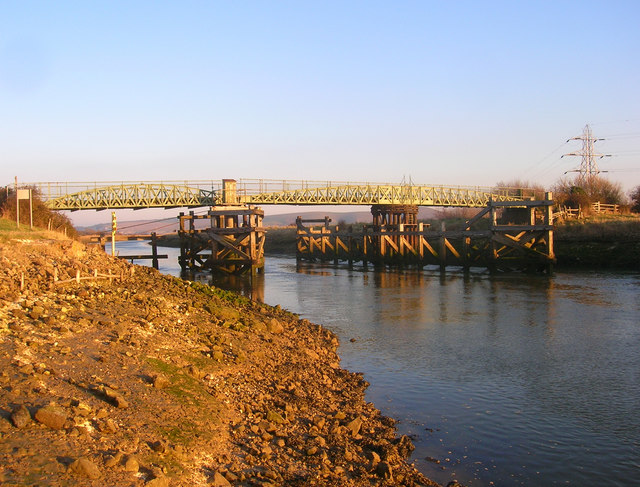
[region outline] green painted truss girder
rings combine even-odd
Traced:
[[[434,186],[402,185],[350,185],[310,188],[265,193],[252,195],[240,196],[240,202],[263,205],[272,204],[307,205],[368,205],[381,204],[431,206],[475,207],[485,207],[490,200],[497,201],[517,201],[522,200],[522,196],[503,192],[474,188]]]
[[[124,184],[96,187],[81,191],[44,198],[48,207],[55,210],[118,209],[132,208],[130,209],[214,206],[217,202],[217,192],[213,190],[206,190],[201,188],[159,183],[144,183]]]
[[[56,210],[118,209],[131,208],[135,209],[150,208],[195,207],[241,204],[262,205],[364,205],[385,204],[452,207],[485,207],[489,201],[520,201],[533,195],[526,190],[468,187],[355,183],[255,180],[238,180],[236,186],[225,194],[222,181],[145,182],[41,183],[23,185],[36,188],[49,208]]]

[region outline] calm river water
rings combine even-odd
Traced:
[[[586,486],[640,486],[640,274],[587,273],[558,273],[552,278],[517,274],[492,277],[487,274],[428,271],[373,272],[343,267],[296,266],[295,258],[268,256],[265,274],[254,282],[253,295],[269,304],[276,304],[333,330],[341,339],[342,366],[363,373],[371,384],[366,397],[387,415],[399,419],[399,432],[413,436],[416,449],[411,460],[429,477],[443,484],[455,479],[469,486],[538,486],[561,485]],[[162,262],[160,271],[177,275],[176,249],[161,249],[172,258]],[[248,282],[242,280],[215,284],[250,294]],[[121,243],[123,255],[141,243]]]

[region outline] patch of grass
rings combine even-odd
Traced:
[[[216,287],[211,286],[195,281],[190,283],[190,286],[197,291],[208,296],[215,296],[226,302],[239,306],[240,305],[251,305],[251,300],[232,291],[223,290]]]
[[[12,240],[49,240],[54,239],[58,240],[67,238],[63,234],[35,227],[31,229],[28,224],[21,223],[20,228],[17,227],[16,222],[5,218],[0,218],[0,242],[6,243]]]
[[[640,218],[621,215],[612,215],[610,216],[596,216],[581,220],[569,220],[555,226],[554,234],[556,240],[587,241],[619,241],[638,240],[640,237]]]
[[[168,440],[176,444],[188,445],[200,440],[212,438],[216,431],[222,409],[221,403],[217,399],[210,395],[201,382],[188,374],[181,368],[156,358],[148,358],[147,361],[152,368],[161,373],[169,380],[169,385],[162,390],[173,397],[179,402],[191,408],[191,412],[185,415],[182,421],[177,418],[159,428],[159,433]],[[185,356],[184,359],[195,365],[205,364],[206,359],[202,357]]]
[[[164,389],[167,393],[175,397],[185,404],[201,407],[205,406],[204,402],[210,397],[199,381],[189,375],[177,366],[170,364],[158,359],[150,358],[147,360],[153,368],[166,376],[169,381],[170,385]]]

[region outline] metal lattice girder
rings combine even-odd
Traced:
[[[113,209],[130,208],[145,208],[198,207],[215,205],[218,201],[218,192],[214,190],[208,190],[200,188],[173,184],[155,183],[122,183],[117,185],[103,186],[88,189],[81,191],[53,197],[45,198],[47,206],[55,210]]]
[[[238,180],[232,194],[233,201],[224,201],[223,181],[203,181],[142,182],[36,183],[24,185],[37,189],[41,197],[50,208],[57,210],[193,207],[216,206],[224,203],[266,205],[366,205],[383,204],[429,206],[484,207],[490,202],[522,201],[526,190],[470,187],[459,187],[359,183],[258,180]]]
[[[397,185],[343,185],[345,186],[312,187],[241,196],[240,202],[250,204],[331,205],[365,205],[382,204],[432,206],[480,207],[486,206],[490,200],[497,201],[517,201],[523,198],[510,195],[506,192],[492,192],[485,189],[435,186]]]

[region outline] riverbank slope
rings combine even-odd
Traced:
[[[163,275],[148,267],[133,266],[70,240],[40,234],[37,240],[21,237],[0,239],[0,482],[4,485],[265,485],[435,485],[405,461],[413,447],[407,437],[397,438],[393,420],[384,416],[363,398],[367,384],[361,376],[341,369],[336,351],[339,340],[330,332],[279,308],[256,303],[214,288]]]

